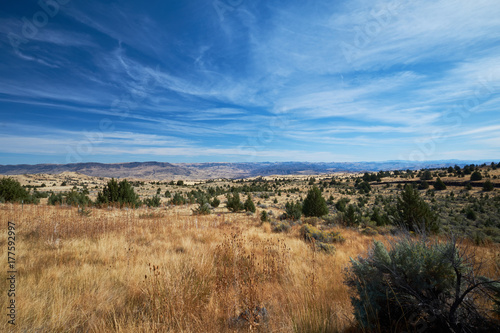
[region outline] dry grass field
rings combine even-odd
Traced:
[[[110,207],[100,209],[90,206],[82,211],[79,207],[47,205],[47,198],[42,198],[39,205],[0,203],[0,253],[2,290],[9,290],[8,247],[15,245],[15,298],[2,291],[0,305],[4,311],[0,332],[14,329],[5,318],[10,300],[14,298],[16,307],[15,332],[223,332],[246,331],[275,332],[357,332],[349,288],[344,284],[344,273],[352,258],[368,255],[374,240],[390,243],[395,228],[377,225],[369,219],[376,206],[389,210],[402,190],[401,183],[418,179],[414,173],[395,177],[385,177],[372,185],[370,194],[359,191],[355,179],[364,175],[344,174],[313,176],[278,176],[244,180],[187,181],[182,185],[161,181],[130,179],[142,200],[160,194],[161,207],[133,209]],[[443,224],[443,232],[438,237],[444,241],[448,231],[457,230],[465,239],[462,245],[475,252],[475,258],[483,262],[481,274],[496,279],[500,276],[500,239],[497,225],[498,189],[485,193],[480,186],[467,189],[452,182],[468,180],[443,173],[442,178],[450,185],[443,191],[420,190],[421,195],[438,212]],[[335,244],[334,254],[318,251],[300,235],[301,224],[284,221],[292,228],[286,232],[276,232],[287,202],[302,201],[311,186],[320,186],[324,198],[330,200],[328,219],[318,221],[318,228],[340,233],[346,241]],[[192,215],[197,203],[172,206],[164,192],[179,193],[186,197],[195,191],[205,192],[216,187],[226,191],[241,186],[265,186],[242,195],[242,200],[251,195],[257,207],[256,213],[230,213],[226,207],[226,194],[216,195],[222,203],[208,215]],[[25,186],[46,193],[88,189],[92,201],[110,180],[73,173],[21,175],[11,177]],[[342,215],[333,203],[345,198],[356,207],[357,225],[344,228],[337,218]],[[500,170],[483,168],[481,172],[496,185],[500,182]],[[263,211],[269,212],[271,222],[261,222],[260,216]],[[464,216],[470,209],[476,212],[474,219]],[[15,244],[9,242],[9,221],[11,236],[15,233]]]
[[[279,332],[319,332],[356,331],[348,289],[343,283],[343,273],[351,257],[366,254],[374,238],[386,242],[385,236],[366,236],[353,229],[338,229],[347,241],[336,245],[337,251],[332,255],[316,252],[299,237],[298,225],[286,234],[271,233],[268,223],[261,224],[257,216],[225,213],[193,217],[188,209],[92,209],[89,215],[79,213],[78,208],[11,204],[0,204],[0,262],[7,263],[7,221],[15,222],[16,244],[16,331],[23,332],[219,332],[244,331]],[[498,273],[500,252],[496,244],[485,247],[474,247],[478,257],[487,263],[484,274],[491,276]],[[0,305],[5,310],[8,305],[7,294],[2,291]],[[13,327],[2,320],[0,330],[7,331]],[[0,280],[6,281],[8,272],[4,268],[0,273]]]

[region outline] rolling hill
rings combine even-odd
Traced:
[[[134,178],[155,179],[159,180],[172,179],[206,179],[229,178],[240,178],[275,175],[296,175],[305,174],[309,175],[344,172],[374,172],[382,170],[394,170],[432,168],[444,167],[455,164],[462,165],[480,162],[476,161],[466,161],[449,160],[445,161],[416,162],[398,161],[372,162],[272,162],[234,163],[179,163],[157,162],[138,162],[107,164],[99,163],[51,164],[42,164],[30,165],[26,164],[14,165],[0,165],[0,174],[6,175],[35,174],[43,173],[48,174],[58,174],[64,172],[77,172],[85,175],[99,177]]]

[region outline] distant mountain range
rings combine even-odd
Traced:
[[[374,172],[382,170],[398,170],[447,167],[447,166],[485,163],[485,161],[444,160],[440,161],[419,162],[397,161],[375,162],[265,162],[243,163],[178,163],[156,162],[139,162],[108,164],[96,163],[55,164],[19,165],[0,165],[0,174],[7,175],[47,173],[45,174],[58,174],[64,172],[76,172],[90,176],[101,177],[130,178],[137,178],[161,180],[180,179],[208,179],[227,178],[231,179],[275,175],[295,175],[306,174],[310,175],[340,172]]]

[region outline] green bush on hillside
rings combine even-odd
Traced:
[[[328,214],[328,208],[325,200],[322,196],[320,189],[315,186],[309,190],[307,196],[304,201],[302,210],[305,217],[309,217],[313,216],[318,217]]]
[[[388,250],[381,242],[375,242],[372,250],[367,258],[351,259],[351,265],[346,271],[346,284],[356,293],[351,299],[357,321],[363,330],[392,331],[408,330],[409,327],[422,327],[425,331],[440,332],[490,332],[498,330],[498,324],[489,315],[487,311],[482,311],[474,301],[478,300],[485,301],[494,294],[490,287],[499,286],[495,282],[483,277],[476,276],[471,258],[463,253],[453,240],[445,243],[431,242],[424,239],[416,239],[405,237],[394,243]]]
[[[98,195],[96,200],[96,204],[100,206],[111,204],[119,204],[120,207],[127,206],[138,207],[141,203],[138,196],[135,192],[131,184],[125,179],[119,183],[113,177]]]

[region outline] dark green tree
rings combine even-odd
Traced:
[[[250,195],[249,196],[248,194],[247,199],[244,204],[244,207],[245,211],[255,213],[256,209],[255,205]]]
[[[127,205],[128,206],[138,207],[140,205],[140,201],[138,195],[134,191],[133,186],[125,179],[118,183],[113,177],[98,195],[96,201],[97,205],[114,204],[118,204],[122,207]]]
[[[193,215],[209,215],[211,212],[211,207],[209,203],[200,203],[196,209],[194,210],[193,211]]]
[[[478,171],[474,171],[471,175],[470,180],[473,181],[481,181],[483,177],[482,176],[480,172]]]
[[[347,203],[349,203],[350,199],[346,198],[340,198],[335,205],[336,209],[341,212],[345,212],[346,211]]]
[[[153,196],[155,197],[150,198],[146,198],[144,201],[145,204],[149,207],[159,207],[161,203],[160,197],[157,195]]]
[[[268,220],[268,215],[267,211],[263,210],[261,213],[261,217],[260,217],[262,222],[267,222]]]
[[[226,205],[229,211],[230,210],[232,212],[238,212],[244,209],[244,207],[243,203],[241,203],[240,197],[238,192],[234,192],[231,196],[230,192],[227,196],[227,203]]]
[[[441,178],[438,177],[434,185],[435,190],[439,191],[444,190],[447,188],[446,185],[442,182]]]
[[[66,204],[73,206],[79,206],[84,207],[89,205],[92,204],[90,198],[86,195],[84,190],[80,191],[81,192],[72,190],[68,192],[62,194],[65,195],[65,200]]]
[[[220,200],[216,197],[214,197],[211,203],[211,206],[215,208],[217,208],[220,204]]]
[[[186,199],[179,193],[175,193],[171,201],[172,204],[178,206],[178,205],[182,205],[186,203]]]
[[[0,181],[0,201],[9,202],[19,202],[23,201],[26,202],[30,198],[29,192],[25,190],[17,180],[10,178],[2,178]]]
[[[382,215],[380,214],[380,210],[378,207],[374,207],[372,215],[370,216],[370,220],[375,222],[377,226],[381,226],[387,224],[386,215]]]
[[[119,194],[118,183],[114,178],[112,178],[103,189],[102,192],[99,192],[97,198],[96,203],[100,204],[104,204],[118,202],[119,198]]]
[[[296,203],[292,202],[287,202],[285,205],[285,210],[286,218],[295,220],[299,220],[301,218],[302,214],[302,207],[301,203],[297,201]]]
[[[365,193],[365,194],[370,192],[371,191],[371,187],[369,183],[365,181],[364,181],[357,184],[356,187],[360,192],[361,193]]]
[[[356,214],[356,210],[354,205],[351,204],[347,207],[345,215],[346,222],[348,226],[354,226],[356,225],[358,220]]]
[[[432,180],[433,178],[432,174],[430,170],[425,170],[420,178],[422,180]]]
[[[316,217],[320,217],[324,215],[328,214],[328,208],[325,200],[322,196],[320,189],[315,186],[309,190],[307,196],[304,201],[303,206],[303,214],[307,217],[315,216]]]
[[[483,191],[488,192],[493,191],[494,187],[494,186],[490,180],[488,180],[484,183],[483,187]]]
[[[428,185],[427,181],[423,180],[419,185],[418,188],[423,190],[424,189],[428,189],[429,187],[429,183]]]
[[[439,224],[437,216],[431,209],[429,205],[420,197],[419,192],[415,190],[412,186],[406,185],[397,201],[394,217],[396,224],[411,231],[423,231],[435,233],[439,231]]]
[[[51,205],[62,205],[64,202],[64,198],[62,193],[54,194],[56,193],[51,193],[50,197],[48,199],[48,204]]]
[[[120,206],[129,205],[136,207],[140,205],[140,202],[139,197],[135,192],[133,186],[125,179],[118,184],[119,192],[119,200]]]

